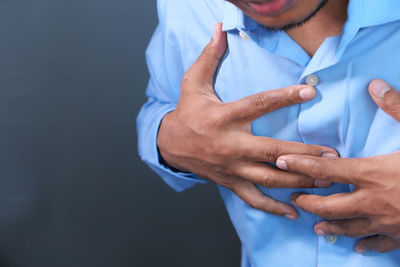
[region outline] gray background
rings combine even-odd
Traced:
[[[0,266],[238,266],[240,257],[239,242],[214,186],[210,184],[179,194],[171,190],[138,159],[136,148],[135,117],[144,100],[144,91],[148,76],[144,62],[144,51],[157,21],[155,0],[0,0]]]

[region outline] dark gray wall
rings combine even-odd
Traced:
[[[155,0],[0,0],[0,266],[238,266],[240,254],[239,242],[214,186],[210,184],[179,194],[171,190],[138,159],[136,148],[135,116],[144,100],[144,91],[148,76],[144,62],[144,49],[157,22]]]

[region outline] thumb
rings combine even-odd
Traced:
[[[190,84],[189,88],[191,88],[195,85],[207,85],[207,89],[212,91],[213,95],[214,93],[212,86],[214,75],[218,67],[221,60],[225,53],[227,46],[227,38],[226,33],[222,31],[222,23],[218,23],[215,28],[214,35],[212,39],[204,49],[201,54],[185,75],[183,82]]]
[[[395,119],[400,122],[400,93],[394,88],[384,81],[380,79],[376,79],[370,83],[369,90],[371,96],[377,105],[383,110]]]
[[[383,235],[377,235],[375,236],[367,237],[361,240],[356,244],[355,249],[358,253],[364,253],[372,251],[383,253],[392,251],[398,248],[399,248],[399,246],[398,242],[391,238]]]

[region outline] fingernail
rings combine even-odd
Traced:
[[[276,162],[277,167],[283,170],[287,170],[288,168],[286,163],[287,162],[281,159],[277,159],[279,160]]]
[[[315,231],[318,236],[325,236],[326,235],[324,231],[320,229],[318,229]]]
[[[292,205],[297,206],[296,199],[297,201],[297,198],[302,194],[300,193],[295,193],[290,196],[290,201]]]
[[[357,252],[361,254],[367,253],[365,252],[367,251],[363,248],[361,247],[357,247],[355,248],[356,252]]]
[[[216,41],[218,33],[218,23],[217,26],[215,28],[213,37],[213,41]]]
[[[296,215],[290,214],[285,214],[284,216],[288,219],[292,220],[296,220],[297,219]]]
[[[213,38],[213,41],[216,41],[218,37],[219,31],[219,30],[222,26],[222,23],[217,23],[215,27]]]
[[[390,91],[390,87],[387,83],[382,80],[378,80],[380,79],[376,80],[373,83],[372,91],[375,96],[379,98],[383,98],[385,94],[389,91]]]
[[[310,87],[307,87],[305,88],[301,90],[300,89],[299,95],[302,99],[307,100],[309,100],[315,97],[315,91],[314,89]]]
[[[325,152],[327,153],[323,153],[322,156],[324,158],[337,158],[338,156],[337,154],[330,152]]]
[[[315,180],[314,182],[314,186],[320,188],[326,188],[331,186],[331,183],[327,181],[323,180]]]

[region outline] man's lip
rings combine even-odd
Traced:
[[[291,0],[271,0],[269,1],[246,1],[246,4],[255,12],[264,15],[270,15],[270,16],[278,14],[285,10],[290,4]]]

